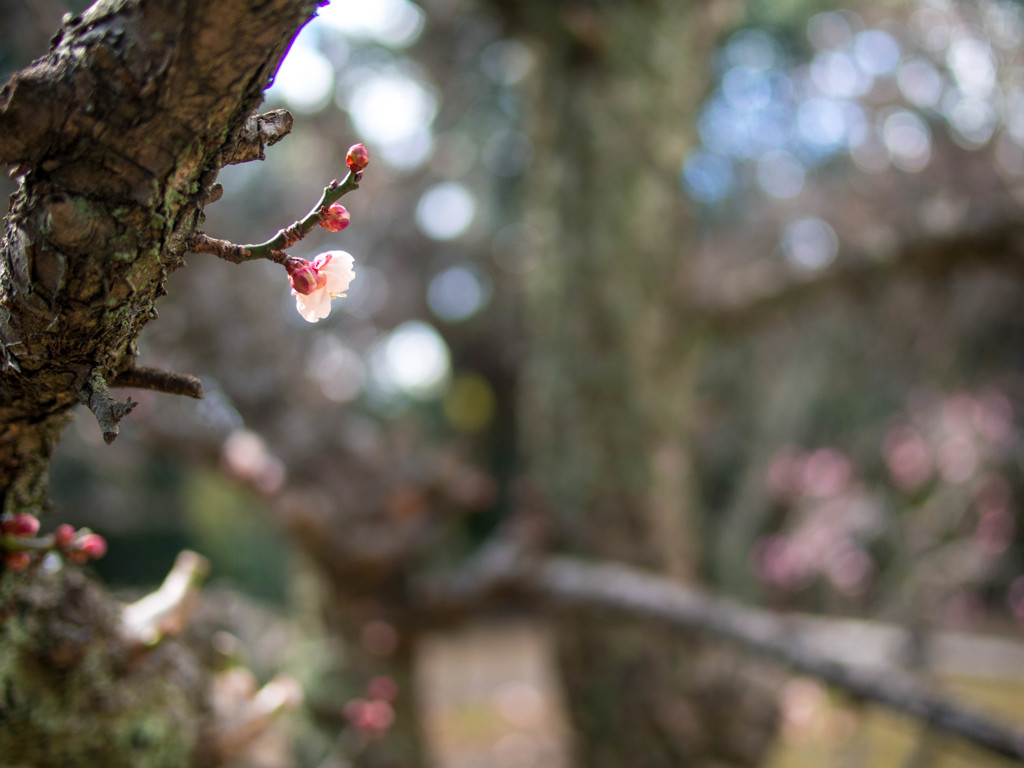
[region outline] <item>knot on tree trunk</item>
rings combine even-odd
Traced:
[[[111,396],[105,379],[100,373],[93,371],[79,390],[80,400],[94,414],[101,429],[105,443],[111,444],[119,433],[119,421],[134,409],[136,403],[129,399],[124,401],[118,400]]]

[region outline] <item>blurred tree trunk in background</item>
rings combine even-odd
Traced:
[[[527,313],[530,339],[523,426],[529,464],[552,510],[555,547],[578,555],[619,560],[692,581],[699,572],[699,534],[687,441],[699,340],[694,331],[673,322],[687,277],[687,251],[693,229],[677,174],[705,85],[702,69],[717,38],[718,24],[703,5],[667,1],[636,4],[572,4],[537,2],[507,10],[517,30],[540,37],[539,91],[528,110],[535,150],[526,217],[543,239],[540,263],[532,272]],[[600,768],[757,764],[773,733],[775,715],[773,700],[737,677],[733,658],[711,653],[695,639],[685,647],[651,626],[611,626],[606,616],[567,616],[556,628],[568,712],[577,735],[576,765]]]

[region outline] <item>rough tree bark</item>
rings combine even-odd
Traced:
[[[46,480],[50,455],[75,403],[85,403],[95,415],[109,443],[132,405],[109,394],[122,373],[134,378],[134,342],[151,318],[168,274],[182,265],[188,239],[201,221],[219,167],[261,155],[262,143],[250,117],[294,36],[316,10],[316,0],[171,0],[101,0],[79,16],[67,17],[48,54],[11,78],[0,93],[0,166],[11,167],[18,184],[6,220],[0,251],[0,493],[3,512],[41,512],[49,509]],[[24,574],[2,573],[0,592],[0,757],[16,764],[50,765],[171,766],[202,762],[206,702],[195,660],[179,649],[139,655],[120,639],[116,609],[107,597],[69,568],[51,576],[36,568]]]
[[[678,183],[678,171],[705,83],[700,71],[722,27],[705,5],[662,0],[642,3],[500,3],[517,30],[539,39],[540,86],[530,112],[535,150],[527,216],[543,238],[540,265],[534,270],[527,313],[531,345],[523,413],[528,460],[551,508],[557,548],[579,555],[624,561],[692,582],[699,573],[698,530],[686,443],[699,327],[679,322],[678,296],[685,295],[691,223]],[[774,730],[774,702],[736,675],[735,660],[695,641],[683,645],[650,626],[622,625],[595,613],[563,617],[556,628],[569,713],[576,732],[577,764],[591,768],[750,765],[758,762]]]

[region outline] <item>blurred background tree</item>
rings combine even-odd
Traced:
[[[494,533],[512,530],[538,548],[628,562],[762,606],[900,624],[912,629],[908,658],[919,670],[940,644],[931,631],[1015,636],[1024,617],[1024,568],[1019,527],[1021,370],[1019,210],[1024,164],[1024,85],[1019,54],[1024,14],[1013,2],[791,3],[638,4],[387,0],[361,4],[335,0],[302,32],[268,94],[269,106],[292,110],[297,128],[260,163],[225,168],[225,198],[208,209],[206,232],[238,242],[257,242],[307,210],[355,140],[366,142],[374,162],[360,192],[344,200],[354,222],[342,235],[315,234],[291,251],[301,257],[341,246],[355,255],[357,279],[329,318],[311,327],[298,316],[279,267],[261,262],[237,267],[200,254],[175,275],[140,346],[150,363],[201,375],[207,395],[199,405],[143,392],[116,445],[106,449],[92,419],[79,419],[61,446],[52,481],[59,508],[110,536],[111,553],[98,569],[114,585],[157,583],[183,545],[210,556],[216,582],[249,593],[321,633],[316,653],[293,641],[294,668],[307,687],[311,726],[295,744],[296,766],[351,759],[361,765],[415,765],[424,760],[421,649],[436,620],[416,610],[412,587],[468,556]],[[570,614],[549,624],[578,765],[734,765],[783,759],[768,749],[780,707],[781,741],[842,750],[858,730],[807,680],[783,685],[777,700],[729,654],[664,637],[657,628],[612,625],[607,616]],[[62,7],[5,5],[0,70],[5,75],[43,51]],[[563,752],[521,746],[486,753],[492,765],[553,764]],[[396,680],[395,711],[359,720],[371,680]],[[982,693],[991,700],[1012,689],[989,686]]]

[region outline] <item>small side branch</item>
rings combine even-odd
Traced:
[[[308,235],[321,221],[321,212],[346,194],[358,188],[362,175],[362,171],[349,172],[342,181],[334,180],[326,187],[319,201],[303,218],[280,230],[270,240],[257,244],[237,245],[225,240],[212,238],[201,232],[196,233],[189,242],[189,247],[192,251],[212,254],[231,262],[238,263],[260,259],[267,259],[282,264],[286,257],[285,251],[290,247]]]
[[[265,159],[265,147],[275,144],[291,132],[293,125],[293,116],[286,110],[281,109],[262,114],[255,113],[250,116],[236,138],[234,144],[225,154],[222,159],[223,165],[236,164]]]
[[[101,429],[104,441],[108,444],[112,443],[119,433],[119,421],[134,409],[136,403],[130,400],[122,401],[112,398],[104,379],[99,373],[93,372],[79,390],[80,401],[90,409],[96,418]]]
[[[238,264],[260,258],[267,258],[282,263],[285,257],[284,253],[279,251],[270,255],[266,254],[254,255],[248,246],[239,245],[226,240],[212,238],[201,232],[197,232],[189,242],[189,250],[198,253],[205,253],[214,255],[224,260]]]
[[[145,389],[198,399],[203,399],[203,394],[201,382],[197,377],[187,374],[164,370],[152,367],[143,366],[129,368],[119,373],[109,386],[116,388],[134,388]]]

